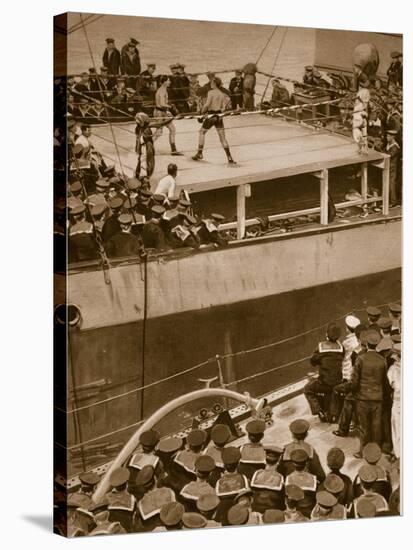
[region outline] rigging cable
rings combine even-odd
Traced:
[[[288,32],[288,27],[284,27],[284,33],[280,42],[280,44],[271,70],[271,74],[273,72],[275,68],[285,40],[286,36]],[[261,104],[263,101],[268,88],[271,77],[268,77],[268,79],[261,98]]]

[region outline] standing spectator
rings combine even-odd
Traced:
[[[233,110],[243,107],[243,96],[242,92],[243,88],[243,79],[241,70],[235,70],[235,76],[230,80],[229,89],[231,96],[231,106]]]
[[[128,42],[122,46],[121,51],[121,56],[129,49],[132,44],[133,47],[135,52],[139,58],[140,61],[140,56],[139,51],[137,47],[140,43],[139,41],[134,38],[130,38]],[[141,68],[139,71],[140,72]]]
[[[400,151],[400,147],[396,140],[397,130],[393,129],[389,129],[386,133],[387,139],[386,152],[390,157],[390,167],[389,198],[390,206],[394,206],[398,204],[398,193],[397,176],[399,160]]]
[[[176,106],[179,112],[186,113],[189,111],[188,105],[188,101],[190,97],[190,81],[188,77],[185,72],[185,65],[181,64],[177,64],[177,83],[176,96],[177,100]]]
[[[391,85],[402,87],[403,79],[402,53],[398,52],[399,51],[395,51],[391,53],[392,61],[387,71],[388,80],[387,84],[388,88]]]
[[[147,63],[147,69],[141,73],[138,82],[137,87],[144,101],[150,102],[152,108],[154,103],[156,88],[157,90],[157,80],[154,75],[156,68],[156,63]]]
[[[201,87],[199,83],[198,76],[196,75],[190,75],[189,80],[190,78],[190,92],[188,104],[190,112],[199,112],[200,108],[199,92]]]
[[[90,79],[89,77],[89,73],[83,72],[81,76],[81,80],[77,83],[75,85],[73,89],[73,93],[75,97],[76,102],[80,102],[82,99],[86,99],[91,96],[93,96]]]
[[[115,46],[115,42],[113,38],[106,38],[106,47],[103,54],[102,59],[103,65],[107,68],[109,76],[115,76],[115,77],[119,74],[121,65],[121,56],[119,50]]]
[[[254,99],[256,80],[256,75],[257,69],[254,63],[249,63],[244,67],[243,92],[243,102],[244,108],[248,111],[253,111],[255,107],[254,103]]]
[[[400,459],[400,399],[401,377],[401,343],[397,343],[393,345],[394,361],[389,369],[387,374],[390,386],[393,392],[393,402],[391,414],[392,442],[393,444],[393,454],[396,459]]]
[[[357,416],[359,425],[360,451],[353,455],[357,458],[361,458],[363,447],[370,442],[375,442],[380,446],[382,437],[382,408],[383,396],[387,380],[386,376],[387,370],[384,358],[376,351],[376,347],[380,341],[381,337],[376,331],[371,330],[366,334],[367,352],[359,356],[355,364],[351,380],[352,387],[355,395]]]
[[[127,46],[123,51],[121,58],[121,73],[127,76],[127,83],[126,87],[130,87],[136,89],[137,79],[141,71],[141,67],[139,54],[134,43],[130,42]]]

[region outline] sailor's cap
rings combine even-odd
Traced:
[[[294,449],[291,453],[290,455],[292,462],[299,464],[305,463],[309,458],[309,456],[307,452],[303,449]]]
[[[212,472],[215,468],[216,466],[215,461],[211,456],[207,455],[202,455],[196,459],[195,464],[195,469],[202,473],[208,473]]]
[[[140,194],[144,197],[148,198],[152,197],[152,192],[148,189],[142,189],[141,191],[140,189]]]
[[[326,477],[326,478],[324,482],[324,486],[325,490],[333,494],[339,494],[344,488],[344,483],[342,479],[338,476],[335,474],[330,473]]]
[[[76,216],[77,215],[79,215],[85,212],[85,208],[86,209],[84,204],[79,204],[70,210],[70,213]]]
[[[207,433],[205,430],[199,429],[192,429],[187,436],[187,441],[188,445],[195,447],[199,447],[202,446],[205,442],[207,438]]]
[[[197,223],[197,219],[193,216],[185,212],[184,217],[189,223],[189,224],[194,225]]]
[[[167,526],[174,526],[180,523],[185,510],[183,504],[176,502],[168,502],[161,507],[160,514],[160,519],[163,524]]]
[[[223,215],[216,213],[212,213],[211,216],[212,219],[218,222],[221,222],[226,219],[225,218]]]
[[[214,425],[211,431],[211,438],[215,444],[222,445],[226,443],[227,443],[230,438],[231,434],[230,430],[228,426],[224,424],[217,424],[215,425]]]
[[[197,503],[197,507],[199,511],[204,512],[209,512],[216,509],[220,503],[220,501],[219,497],[215,494],[203,494],[198,498]]]
[[[91,212],[92,216],[95,217],[101,216],[105,211],[106,209],[106,205],[104,204],[97,204],[93,206],[92,205]]]
[[[380,309],[374,306],[368,306],[366,310],[367,314],[371,317],[380,317],[381,313]]]
[[[187,207],[191,206],[191,202],[185,199],[180,199],[179,201],[179,205],[186,207]]]
[[[390,303],[388,307],[390,312],[395,313],[400,313],[402,312],[402,308],[400,304],[394,303]],[[397,131],[396,132],[397,134]]]
[[[114,39],[112,38],[106,38],[106,43],[114,43]]]
[[[329,450],[327,456],[327,462],[328,466],[332,469],[340,469],[343,465],[345,460],[345,456],[343,450],[337,447],[334,447]]]
[[[173,195],[172,197],[168,197],[169,202],[179,202],[180,199],[178,195]]]
[[[137,486],[144,486],[150,484],[154,479],[155,475],[155,471],[152,465],[145,465],[138,473],[136,477],[135,482]]]
[[[155,447],[158,443],[160,439],[159,433],[156,431],[151,429],[146,431],[145,431],[140,434],[139,441],[141,445],[149,447]]]
[[[227,447],[223,449],[222,454],[222,460],[225,465],[233,465],[238,463],[241,457],[241,453],[238,447]]]
[[[119,177],[117,176],[113,176],[109,178],[109,183],[112,187],[113,186],[117,184],[121,183],[121,181]]]
[[[115,196],[109,200],[109,207],[112,209],[117,209],[122,207],[123,203],[123,199],[119,196]]]
[[[395,136],[398,134],[398,131],[394,129],[388,129],[390,130],[386,130],[386,134],[390,135]]]
[[[146,65],[149,69],[149,67],[152,67],[156,68],[156,63],[152,62],[148,62],[150,63],[146,63]]]
[[[348,315],[345,319],[345,323],[350,329],[354,329],[360,324],[360,320],[356,317],[352,315]]]
[[[285,494],[288,499],[295,501],[301,501],[304,497],[304,491],[298,486],[294,484],[287,484],[285,488]]]
[[[380,342],[381,338],[381,337],[376,330],[368,330],[366,334],[366,340],[367,344],[372,345],[376,345]]]
[[[78,181],[74,181],[70,186],[70,192],[72,193],[76,193],[81,191],[82,190],[82,186],[80,182]]]
[[[128,469],[123,467],[119,467],[113,471],[110,477],[110,485],[113,487],[118,487],[123,485],[129,480],[130,474],[129,470]]]
[[[109,181],[106,179],[101,178],[96,181],[95,186],[101,188],[105,188],[109,187]]]
[[[242,525],[246,523],[249,517],[249,512],[248,508],[240,504],[236,504],[230,508],[227,514],[227,520],[230,525]]]
[[[134,38],[130,38],[130,40],[128,44],[129,45],[131,45],[135,46],[141,43],[136,39]]]
[[[168,437],[161,440],[158,445],[157,450],[162,453],[169,454],[175,453],[181,448],[183,443],[182,438],[175,436],[171,436],[173,437]]]
[[[392,349],[397,355],[401,356],[401,351],[402,351],[401,347],[401,343],[395,343],[392,348]]]
[[[266,509],[262,517],[264,524],[282,523],[285,522],[285,516],[283,511],[282,510],[274,509]]]
[[[376,481],[378,476],[377,470],[375,466],[368,464],[366,464],[362,466],[361,467],[358,474],[361,481],[364,482],[368,483],[372,483]]]
[[[272,454],[281,455],[283,452],[283,448],[280,446],[279,446],[272,444],[264,444],[263,446],[266,453],[268,454]]]
[[[308,71],[313,71],[314,69],[314,67],[310,65],[306,65],[308,66],[305,66],[305,70]]]
[[[135,90],[133,88],[129,87],[127,87],[126,90],[126,92],[132,95],[135,94]]]
[[[392,58],[402,57],[402,53],[398,51],[392,51],[390,55],[391,55],[391,59]]]
[[[137,203],[136,199],[133,197],[129,197],[125,199],[123,203],[123,207],[128,210],[134,209]]]
[[[133,177],[132,177],[128,179],[126,183],[127,188],[131,190],[134,190],[140,187],[141,183],[140,182],[137,178]]]
[[[174,69],[179,68],[179,64],[177,63],[173,63],[175,64],[171,64],[170,67],[169,65],[170,69]]]
[[[259,434],[263,434],[266,426],[264,420],[254,419],[247,423],[246,427],[246,431],[250,434],[258,435]]]
[[[108,72],[108,68],[104,66],[100,67],[100,72],[106,72],[106,73]]]
[[[378,326],[382,329],[386,329],[391,328],[392,324],[392,322],[390,318],[388,317],[381,317],[377,322]]]
[[[362,455],[364,459],[365,460],[370,464],[376,464],[380,459],[382,455],[381,449],[379,445],[377,443],[371,442],[365,445],[362,451]]]
[[[308,432],[310,425],[307,420],[303,419],[296,419],[290,423],[289,428],[292,434],[295,435],[302,435]]]
[[[100,480],[100,476],[97,474],[93,472],[87,472],[79,474],[79,479],[83,484],[93,486],[97,484]]]
[[[392,338],[393,343],[398,344],[400,344],[402,340],[401,334],[397,333],[391,335],[391,340]]]
[[[163,204],[163,203],[165,200],[165,196],[162,194],[153,194],[152,197],[153,200],[158,203]]]
[[[182,517],[182,522],[184,526],[188,529],[197,529],[206,527],[207,521],[205,517],[198,513],[194,512],[185,512]]]
[[[122,225],[130,225],[132,222],[132,217],[130,214],[124,213],[125,214],[121,214],[118,218],[119,223]]]
[[[152,213],[153,213],[160,216],[166,211],[164,207],[162,205],[156,204],[154,205],[153,205],[151,209]]]
[[[337,498],[331,493],[327,491],[319,491],[316,495],[316,500],[318,504],[324,508],[331,508],[337,504]]]

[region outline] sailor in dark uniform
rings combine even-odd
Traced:
[[[106,243],[110,240],[110,238],[121,231],[121,227],[118,218],[121,213],[122,208],[124,200],[121,196],[118,195],[110,199],[108,203],[110,210],[110,215],[104,222],[101,233],[103,242]]]
[[[110,522],[116,522],[118,521],[127,532],[132,532],[136,507],[136,500],[134,496],[128,492],[127,486],[129,481],[130,473],[128,469],[123,467],[120,467],[113,471],[110,478],[111,491],[107,494],[109,517]]]
[[[100,476],[93,472],[87,472],[79,474],[79,480],[81,484],[79,489],[75,492],[68,494],[67,501],[68,507],[75,509],[78,508],[83,508],[88,509],[92,503],[92,497],[94,490],[96,486],[100,480]]]
[[[135,484],[141,496],[137,506],[139,514],[136,515],[134,530],[139,532],[144,532],[153,531],[156,527],[160,527],[162,523],[160,519],[160,512],[163,506],[176,500],[175,493],[168,487],[156,487],[156,480],[154,467],[148,464],[140,470],[136,478]]]
[[[179,63],[177,67],[177,86],[176,93],[177,99],[176,106],[179,112],[183,113],[187,113],[189,110],[188,102],[190,95],[190,81],[188,77],[185,72],[185,65]]]
[[[389,316],[392,322],[391,329],[391,333],[392,335],[397,334],[401,334],[401,322],[402,308],[400,304],[394,303],[390,303],[388,307],[389,311]]]
[[[380,328],[377,323],[379,319],[382,314],[379,308],[378,308],[374,306],[368,306],[366,310],[368,318],[368,329],[371,330],[376,330],[379,334],[380,332]]]
[[[139,439],[140,445],[136,451],[131,457],[128,463],[128,467],[131,473],[131,477],[129,482],[129,486],[132,493],[138,497],[138,493],[135,493],[136,487],[135,487],[137,475],[142,468],[148,465],[153,466],[156,478],[157,479],[163,476],[164,471],[162,463],[159,456],[156,453],[157,444],[159,443],[160,437],[158,432],[152,429],[142,432]]]
[[[253,494],[252,510],[263,514],[267,509],[278,509],[283,510],[285,498],[283,477],[277,470],[279,459],[284,449],[273,446],[265,446],[266,458],[266,465],[264,469],[257,470],[254,474],[250,483]]]
[[[246,426],[249,442],[241,447],[241,454],[240,463],[238,471],[246,476],[249,481],[251,479],[257,470],[264,469],[266,465],[266,453],[261,442],[264,436],[265,426],[265,422],[262,420],[251,420]]]
[[[332,506],[330,517],[332,519],[346,519],[347,515],[347,508],[346,497],[347,499],[346,488],[344,482],[340,477],[334,474],[329,474],[324,481],[318,488],[317,494],[322,491],[326,491],[335,497],[335,502]]]
[[[182,449],[183,443],[183,439],[177,436],[162,438],[157,447],[157,454],[161,459],[164,470],[163,476],[160,480],[158,477],[158,485],[169,487],[176,492],[179,492],[182,488],[180,484],[180,468],[174,460],[177,453]]]
[[[311,381],[305,386],[304,393],[310,406],[312,415],[318,415],[321,421],[326,422],[334,422],[337,414],[337,398],[332,389],[342,381],[342,363],[344,356],[344,349],[339,340],[341,331],[339,326],[333,322],[327,327],[326,340],[320,342],[311,359],[311,365],[319,367],[319,373],[317,378]]]
[[[398,174],[400,151],[400,146],[396,139],[399,132],[399,129],[388,129],[386,132],[387,143],[385,151],[390,157],[389,196],[390,206],[396,206],[399,202],[400,192],[398,188]]]
[[[365,463],[375,468],[377,473],[377,478],[372,485],[372,490],[377,493],[383,496],[388,503],[392,489],[389,474],[383,466],[379,463],[382,456],[382,452],[379,445],[375,443],[369,443],[363,448],[362,455]],[[357,497],[363,493],[360,477],[356,476],[353,482],[353,488],[354,496]]]
[[[316,476],[307,471],[307,464],[310,457],[304,449],[296,449],[291,452],[291,460],[295,470],[285,477],[285,485],[295,485],[301,488],[304,492],[304,499],[300,501],[298,508],[308,519],[315,504],[315,497],[318,483]]]
[[[112,95],[112,89],[115,84],[114,81],[108,78],[108,74],[109,72],[107,67],[104,66],[100,68],[100,74],[98,77],[98,89],[100,93],[100,100],[104,102],[108,102]]]
[[[338,515],[336,509],[337,499],[334,495],[327,491],[318,491],[316,495],[316,504],[311,512],[310,519],[313,521],[323,520],[346,519],[345,510],[342,506],[342,511],[343,517],[337,517]]]
[[[91,84],[89,73],[83,72],[81,76],[81,80],[74,86],[73,90],[73,94],[75,97],[77,104],[83,98],[88,100],[88,97],[92,97],[92,93]]]
[[[242,91],[243,89],[243,85],[242,70],[235,70],[235,77],[231,78],[229,86],[229,90],[231,94],[231,106],[233,110],[243,107],[243,95]]]
[[[107,504],[102,505],[98,504],[91,508],[91,511],[94,515],[95,526],[93,530],[89,533],[89,536],[109,535],[116,534],[123,534],[127,532],[118,521],[114,522],[109,520],[110,513],[107,509]]]
[[[207,521],[206,528],[214,528],[221,527],[221,523],[216,520],[216,513],[220,503],[219,497],[215,494],[206,494],[200,496],[197,502],[197,508],[199,512]]]
[[[194,429],[187,435],[187,448],[177,452],[174,458],[174,461],[178,468],[180,468],[179,475],[180,483],[177,490],[180,491],[184,485],[196,479],[196,471],[195,464],[197,459],[201,455],[207,439],[207,431],[200,429]]]
[[[352,508],[350,512],[350,517],[356,518],[360,517],[359,509],[360,505],[366,501],[372,503],[375,507],[376,515],[385,515],[389,509],[388,504],[384,497],[373,490],[373,485],[376,481],[378,476],[377,469],[373,466],[366,464],[360,468],[358,475],[361,483],[362,492],[361,496],[357,497],[353,502]]]
[[[90,222],[86,221],[86,207],[82,204],[72,209],[70,213],[73,220],[73,222],[69,230],[69,240],[68,244],[69,248],[69,262],[98,259],[99,255],[93,231],[93,226]]]
[[[155,104],[155,94],[157,87],[157,79],[154,75],[156,68],[156,63],[147,63],[147,69],[141,73],[138,81],[139,91],[144,101],[152,103],[152,111]]]
[[[229,441],[231,437],[231,433],[229,427],[223,424],[216,424],[212,429],[210,433],[211,439],[203,453],[210,456],[214,459],[216,467],[212,476],[212,482],[213,486],[220,477],[224,471],[224,465],[222,457],[222,453],[226,445]]]
[[[168,502],[162,506],[159,516],[161,524],[161,526],[155,527],[152,532],[164,532],[172,530],[181,530],[183,525],[182,520],[185,510],[182,504],[177,502]]]
[[[391,62],[387,71],[388,80],[387,83],[387,87],[392,86],[390,85],[398,86],[402,87],[403,79],[402,52],[394,51],[391,54],[392,62]]]
[[[117,218],[120,226],[120,231],[112,236],[107,242],[106,249],[109,256],[113,258],[116,258],[128,256],[138,256],[141,249],[141,244],[139,238],[131,232],[132,218],[131,214],[122,214]]]
[[[197,250],[200,246],[201,242],[195,227],[197,222],[196,218],[188,213],[180,215],[182,222],[181,224],[173,224],[173,226],[169,233],[168,238],[170,243],[173,248],[189,247]]]
[[[142,233],[142,237],[145,248],[152,248],[158,250],[166,250],[170,248],[168,244],[164,230],[162,229],[161,222],[162,217],[165,212],[165,207],[158,205],[154,205],[151,209],[151,219],[145,223]]]
[[[225,217],[219,214],[213,213],[209,217],[204,219],[200,221],[198,233],[202,244],[214,244],[220,247],[228,246],[228,241],[221,236],[219,232],[219,225],[224,221]]]
[[[314,78],[313,74],[314,68],[313,66],[306,66],[305,68],[305,72],[302,80],[304,84],[309,85],[313,85],[314,83]]]
[[[330,472],[325,479],[329,478],[329,482],[325,485],[325,481],[319,485],[319,489],[331,490],[332,485],[337,485],[335,478],[336,477],[340,478],[343,483],[343,487],[337,496],[339,503],[349,508],[353,500],[353,483],[349,476],[341,472],[341,468],[343,467],[345,460],[344,452],[339,448],[334,447],[329,450],[327,454],[327,465],[330,470]]]
[[[304,522],[309,520],[299,509],[300,504],[303,502],[305,497],[304,492],[299,486],[291,484],[285,486],[285,510],[284,515],[285,519],[285,523],[289,523]]]
[[[106,46],[105,50],[103,54],[102,61],[103,65],[107,68],[108,74],[111,76],[116,76],[119,74],[121,65],[121,55],[119,51],[115,46],[115,42],[113,38],[106,38]],[[111,78],[111,82],[112,86],[115,81]]]
[[[286,445],[279,463],[278,470],[282,475],[286,476],[295,469],[292,458],[292,452],[297,449],[304,449],[308,456],[307,466],[310,473],[314,474],[320,483],[325,479],[325,474],[320,462],[319,456],[312,446],[305,441],[310,427],[309,423],[304,419],[296,419],[289,426],[291,433],[293,437],[293,441]]]
[[[195,511],[197,506],[197,501],[201,495],[210,494],[215,494],[215,491],[211,483],[211,474],[214,470],[216,465],[214,459],[207,455],[201,455],[195,461],[196,480],[190,482],[184,486],[180,492],[180,496],[185,505],[186,511]]]

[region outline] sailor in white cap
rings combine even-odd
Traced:
[[[352,367],[351,356],[354,350],[358,347],[359,343],[356,335],[355,330],[360,323],[360,319],[359,319],[353,315],[348,315],[345,319],[346,331],[346,335],[342,343],[345,353],[342,365],[342,370],[343,380],[350,380],[352,371]]]

